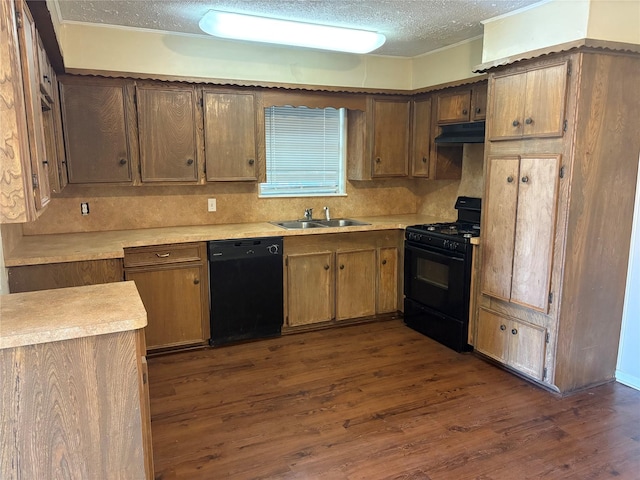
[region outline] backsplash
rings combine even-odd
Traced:
[[[44,213],[37,221],[23,225],[23,233],[27,235],[116,230],[177,226],[272,221],[301,218],[305,208],[314,208],[314,216],[322,217],[322,207],[329,206],[333,217],[349,217],[417,213],[439,216],[446,220],[456,218],[454,207],[457,195],[482,196],[482,165],[483,145],[465,145],[462,179],[458,181],[433,181],[417,179],[400,179],[356,182],[347,182],[347,196],[337,197],[289,198],[266,199],[258,198],[256,183],[220,183],[197,186],[91,187],[68,186],[61,195],[54,197]],[[207,200],[215,197],[217,205],[217,212],[207,212]],[[80,202],[89,202],[89,215],[83,216],[80,209]]]

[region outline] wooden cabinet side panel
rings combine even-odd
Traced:
[[[548,311],[553,251],[554,246],[558,192],[560,156],[521,156],[515,243],[514,247],[511,301],[546,313]]]
[[[132,182],[132,166],[134,155],[137,161],[137,148],[135,153],[129,143],[127,116],[129,109],[126,104],[128,100],[128,93],[124,83],[101,84],[70,82],[65,80],[61,85],[61,94],[64,136],[67,150],[67,166],[69,174],[69,183],[97,183]]]
[[[256,141],[255,137],[256,127],[255,99],[253,94],[229,93],[217,93],[204,91],[204,128],[207,181],[226,180],[256,180]]]
[[[3,432],[0,449],[2,457],[0,476],[4,478],[46,479],[53,478],[145,478],[145,470],[139,389],[138,364],[134,331],[0,350],[0,380],[2,387],[0,394],[0,413]]]
[[[26,119],[23,100],[24,96],[17,31],[15,16],[14,2],[10,0],[0,2],[0,69],[0,121],[1,127],[0,157],[2,161],[0,165],[0,186],[2,193],[0,197],[0,223],[22,223],[34,218],[31,202],[30,185],[31,168]]]
[[[10,293],[15,293],[51,289],[119,282],[124,280],[122,259],[105,259],[103,260],[95,260],[63,263],[9,267],[8,272]]]
[[[511,295],[512,264],[513,260],[516,219],[516,213],[518,189],[519,161],[518,157],[489,157],[487,172],[483,211],[482,236],[483,260],[481,273],[482,277],[481,288],[483,293],[500,299],[509,300]]]
[[[383,247],[378,249],[378,271],[377,304],[376,313],[381,314],[394,312],[398,310],[398,306],[399,254],[398,248],[394,247]]]
[[[136,89],[139,130],[141,173],[143,182],[164,181],[198,181],[198,150],[195,89],[191,88],[176,89],[172,88],[161,89],[138,86]]]
[[[306,254],[292,254],[287,256],[287,296],[288,326],[296,326],[329,321],[334,318],[334,256],[332,252],[325,251]]]
[[[376,315],[376,252],[374,248],[368,250],[362,250],[336,253],[336,320],[342,320]]]

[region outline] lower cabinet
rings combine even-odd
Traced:
[[[209,301],[206,244],[202,243],[168,245],[125,249],[124,262],[126,280],[134,281],[147,311],[148,323],[145,332],[147,350],[153,350],[179,347],[206,343],[209,338]]]
[[[544,364],[546,340],[546,328],[480,308],[477,323],[477,334],[475,347],[477,351],[538,380],[542,380],[544,376]]]
[[[285,238],[285,285],[285,327],[296,327],[350,320],[397,312],[399,303],[398,266],[402,235],[396,232],[356,232],[341,234],[332,234]]]

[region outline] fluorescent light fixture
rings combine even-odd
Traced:
[[[375,32],[291,21],[211,10],[200,19],[199,26],[204,32],[214,36],[223,38],[319,49],[363,54],[371,52],[383,45],[386,39],[384,35]]]

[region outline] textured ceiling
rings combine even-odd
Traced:
[[[481,21],[536,3],[541,0],[182,0],[178,1],[168,0],[53,0],[62,21],[85,22],[193,34],[202,34],[198,27],[198,20],[210,9],[259,15],[285,19],[378,31],[387,36],[387,42],[373,54],[411,57],[481,35],[483,31]]]

